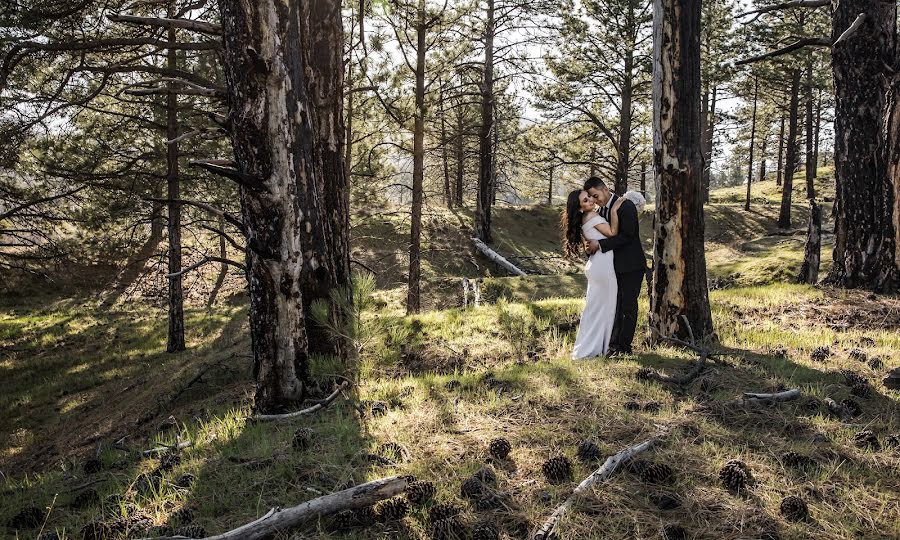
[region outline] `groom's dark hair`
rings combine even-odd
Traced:
[[[607,187],[605,182],[601,178],[594,176],[590,176],[584,183],[583,190],[587,191],[588,190],[594,188],[598,189],[602,189]]]

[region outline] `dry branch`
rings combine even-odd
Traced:
[[[212,256],[206,256],[201,261],[178,272],[167,274],[168,279],[180,276],[200,267],[210,262],[218,262],[236,267],[242,270],[246,271],[245,265],[236,261],[220,257]]]
[[[803,38],[783,48],[771,51],[752,57],[737,61],[734,65],[738,66],[756,62],[762,60],[779,56],[795,51],[808,46],[831,47],[832,45],[831,39],[827,37],[810,37],[808,38]]]
[[[476,248],[490,260],[516,276],[527,276],[526,273],[514,265],[505,258],[489,247],[481,240],[473,237],[472,240]]]
[[[532,536],[532,540],[548,540],[554,537],[559,521],[564,514],[576,501],[579,497],[584,495],[592,487],[607,480],[621,465],[628,462],[635,456],[649,449],[661,440],[666,434],[661,434],[640,443],[624,449],[609,457],[602,466],[581,482],[561,505],[557,507],[538,530]]]
[[[192,441],[181,441],[174,445],[165,445],[157,447],[152,449],[146,450],[142,453],[144,457],[152,457],[160,455],[164,453],[181,450],[192,446]]]
[[[218,36],[222,34],[222,30],[220,26],[205,22],[186,19],[176,19],[147,17],[120,14],[106,16],[110,21],[117,22],[122,22],[139,25],[152,26],[167,28],[178,28],[200,32],[206,34]]]
[[[853,36],[866,19],[866,14],[861,12],[854,21],[834,42],[831,46],[835,46],[842,42],[847,40]]]
[[[643,373],[643,377],[657,382],[674,384],[682,386],[687,385],[697,378],[701,374],[705,368],[708,354],[703,352],[690,370],[678,376],[671,375],[665,375],[654,370]]]
[[[312,414],[330,405],[337,397],[343,391],[348,388],[350,383],[345,380],[335,391],[326,398],[318,403],[308,408],[290,413],[280,414],[260,414],[249,417],[248,420],[255,422],[262,422],[277,421],[289,419]]]
[[[296,506],[284,509],[273,508],[259,519],[227,532],[206,538],[209,540],[258,540],[269,538],[281,531],[288,531],[314,519],[341,511],[366,507],[382,500],[387,499],[403,492],[406,487],[407,481],[405,477],[394,476],[373,481],[331,494],[307,501]],[[170,539],[183,537],[156,537],[156,540]]]
[[[771,404],[794,400],[800,397],[801,393],[800,389],[791,389],[777,393],[744,393],[742,398],[727,402],[727,404],[739,406],[750,406],[764,404]]]

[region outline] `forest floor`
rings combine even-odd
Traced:
[[[772,190],[760,186],[759,214],[743,212],[726,189],[715,192],[708,212],[709,264],[716,288],[711,294],[714,323],[724,355],[685,387],[637,379],[641,367],[675,375],[688,369],[694,356],[673,348],[638,345],[635,355],[613,360],[571,361],[568,356],[582,302],[579,274],[486,279],[492,303],[469,309],[450,307],[405,318],[390,283],[382,283],[369,317],[370,335],[358,366],[321,359],[313,364],[314,378],[327,383],[338,374],[359,373],[356,397],[383,414],[360,416],[350,402],[341,400],[314,416],[275,424],[248,423],[252,393],[246,305],[241,294],[210,308],[192,307],[187,311],[188,352],[165,354],[165,314],[137,300],[104,307],[95,296],[76,299],[7,299],[0,308],[0,495],[0,537],[31,538],[52,530],[61,538],[86,538],[107,526],[122,526],[128,536],[159,534],[191,524],[217,534],[263,515],[270,507],[286,507],[365,480],[406,473],[437,485],[436,501],[458,505],[464,526],[490,521],[508,538],[525,538],[598,463],[577,459],[576,448],[582,440],[595,441],[604,457],[662,431],[669,435],[642,459],[671,466],[671,479],[622,472],[597,488],[560,523],[560,538],[659,538],[664,525],[681,525],[689,538],[888,539],[900,537],[900,452],[890,445],[900,431],[899,396],[879,382],[885,368],[900,365],[900,298],[789,284],[802,256],[802,235],[771,235],[777,207],[764,200]],[[551,256],[557,251],[555,210],[537,207],[497,212],[498,250],[522,256]],[[328,518],[284,538],[428,538],[428,503],[399,520],[338,531]],[[447,232],[433,236],[429,278],[453,283],[474,271],[468,262],[447,252],[468,239]],[[496,472],[499,507],[481,510],[460,495],[461,482],[486,465]],[[772,407],[739,407],[725,403],[747,392],[767,392],[799,387],[802,398]],[[718,472],[729,459],[743,459],[756,479],[746,492],[735,494],[722,487]],[[387,219],[368,231],[379,248],[354,254],[388,276],[391,235],[378,236]],[[542,463],[559,454],[573,462],[570,479],[553,484],[542,475]],[[778,510],[783,497],[801,496],[809,506],[809,519],[791,522]],[[858,415],[848,422],[832,417],[823,403],[826,398],[858,405]],[[140,451],[178,441],[192,442],[174,458],[144,457]],[[513,448],[508,459],[491,459],[487,444],[496,437],[506,438]],[[456,285],[429,289],[433,304],[453,305]],[[305,448],[291,444],[299,427],[312,429]],[[564,265],[556,259],[531,259],[533,265]],[[31,507],[39,509],[30,525],[21,513]],[[852,388],[853,372],[868,383]],[[855,438],[860,431],[872,431],[873,438]],[[358,246],[365,224],[355,231]]]

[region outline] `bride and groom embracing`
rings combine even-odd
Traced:
[[[639,234],[638,206],[642,208],[646,201],[640,193],[631,191],[621,196],[611,192],[601,178],[591,177],[586,180],[582,189],[573,191],[569,194],[562,218],[563,242],[567,256],[578,256],[586,242],[589,258],[585,266],[585,273],[588,281],[585,307],[582,313],[573,352],[573,358],[587,358],[606,355],[630,354],[637,323],[639,293],[646,274],[646,261]]]

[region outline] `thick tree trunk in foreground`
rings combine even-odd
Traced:
[[[788,137],[786,143],[786,154],[782,186],[782,200],[777,224],[779,228],[786,229],[791,227],[791,210],[793,185],[793,177],[797,167],[798,143],[798,119],[800,71],[795,69],[792,74],[790,97]]]
[[[346,177],[341,153],[344,133],[342,123],[342,38],[340,4],[332,2],[293,2],[287,5],[270,0],[219,0],[224,36],[224,61],[230,107],[231,137],[237,163],[243,219],[247,237],[247,269],[251,302],[250,321],[256,383],[255,408],[260,412],[278,412],[303,400],[309,348],[304,292],[315,278],[321,291],[344,278],[349,268],[346,239]]]
[[[180,182],[178,166],[178,142],[167,142],[167,161],[168,233],[168,301],[168,326],[167,351],[171,353],[185,350],[185,335],[183,297],[181,241],[181,219]],[[178,136],[178,110],[177,93],[169,92],[166,97],[167,117],[167,141],[174,141]],[[177,50],[173,47],[167,50],[167,68],[172,71],[177,70]],[[167,30],[167,42],[174,45],[177,41],[176,28],[172,27]],[[168,12],[170,18],[175,17],[175,3],[171,1]]]
[[[700,0],[653,0],[653,138],[656,175],[656,211],[654,223],[653,272],[654,277],[650,303],[650,321],[651,337],[658,342],[663,337],[690,338],[687,323],[698,340],[713,334],[708,294],[704,242],[703,180],[703,159],[701,151],[700,109]]]
[[[426,40],[425,0],[419,0],[417,11],[417,56],[415,78],[416,82],[415,91],[415,105],[413,163],[413,176],[411,218],[408,275],[408,291],[406,307],[407,314],[419,313],[420,309],[421,239],[421,230],[423,195],[424,161],[425,68]]]
[[[492,243],[491,226],[491,213],[494,195],[493,176],[492,167],[493,163],[492,132],[494,128],[493,63],[494,15],[494,0],[487,0],[487,5],[485,39],[485,59],[481,92],[481,123],[479,135],[479,177],[475,216],[475,236],[486,243]]]
[[[886,201],[885,212],[890,215],[894,236],[894,243],[893,278],[889,275],[890,271],[886,272],[885,283],[892,279],[896,282],[900,277],[900,80],[895,80],[888,98],[886,109],[888,113],[885,119],[884,131],[887,143],[886,154],[887,180],[893,187],[893,196],[891,201]]]
[[[884,131],[890,124],[890,87],[886,66],[896,65],[896,5],[878,0],[853,0],[835,4],[832,17],[832,38],[840,36],[861,13],[867,13],[867,19],[852,38],[832,49],[832,63],[835,91],[835,175],[836,179],[834,264],[827,279],[829,283],[845,287],[861,287],[881,291],[895,291],[898,285],[894,207],[894,187],[885,155],[895,134]]]
[[[754,78],[754,91],[752,115],[751,126],[751,133],[749,151],[749,157],[747,181],[746,198],[744,208],[746,211],[750,211],[751,194],[751,190],[753,178],[753,173],[754,151],[756,131],[757,110],[758,92],[758,79]]]
[[[297,201],[310,227],[304,226],[301,240],[307,262],[301,269],[301,295],[304,313],[309,313],[312,303],[321,299],[331,304],[332,311],[339,308],[330,302],[333,289],[349,287],[351,275],[349,257],[349,201],[348,164],[345,160],[345,130],[343,124],[343,30],[340,9],[331,1],[318,0],[308,3],[308,18],[300,21],[302,48],[300,54],[308,54],[307,76],[300,81],[305,83],[304,93],[311,102],[308,110],[313,160],[312,183],[297,182]],[[310,317],[305,317],[309,354],[345,355],[346,344],[336,339]],[[307,9],[300,6],[301,14]]]
[[[816,203],[814,199],[810,199],[810,214],[804,258],[798,278],[799,283],[815,284],[818,280],[818,274],[820,265],[821,237],[821,207]]]

